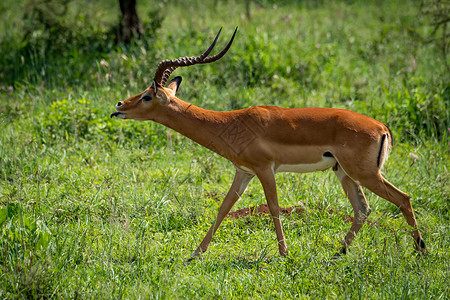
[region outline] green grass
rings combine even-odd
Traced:
[[[26,4],[6,0],[2,14],[0,108],[0,298],[256,298],[445,299],[450,297],[449,251],[450,161],[448,138],[450,95],[450,81],[440,50],[435,44],[423,42],[432,30],[430,20],[422,16],[416,1],[377,1],[289,2],[276,6],[269,1],[252,2],[251,19],[246,19],[244,6],[236,2],[210,3],[201,8],[200,1],[191,1],[189,6],[173,1],[155,4],[165,18],[156,35],[128,47],[116,46],[105,40],[106,49],[91,48],[83,41],[86,36],[108,36],[109,26],[115,21],[118,8],[115,1],[73,3],[64,21],[78,29],[67,43],[76,46],[59,51],[30,44],[34,54],[21,59],[20,34],[29,21],[20,15]],[[288,258],[279,258],[273,225],[269,217],[249,217],[224,221],[206,253],[198,260],[185,264],[207,231],[233,178],[233,167],[229,162],[163,126],[148,122],[123,121],[109,118],[116,102],[141,91],[152,78],[155,67],[161,59],[200,54],[220,27],[224,26],[219,49],[230,36],[235,25],[240,25],[236,40],[227,56],[215,64],[176,70],[184,79],[179,92],[180,98],[209,109],[227,110],[258,105],[276,105],[286,107],[324,106],[346,108],[371,116],[386,123],[393,132],[396,142],[383,171],[387,179],[411,196],[417,219],[429,252],[425,257],[414,250],[408,227],[398,208],[367,191],[366,195],[373,212],[351,246],[348,255],[331,262],[350,226],[342,219],[352,214],[351,206],[332,172],[277,175],[280,206],[287,207],[305,203],[305,214],[284,216],[282,220],[289,250]],[[260,183],[254,179],[233,210],[265,203]],[[139,1],[141,17],[148,22],[155,7]],[[71,21],[82,15],[87,25],[83,28]],[[414,162],[409,153],[415,153],[420,159]],[[102,67],[101,58],[109,64]]]

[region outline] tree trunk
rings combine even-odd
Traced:
[[[133,37],[138,38],[143,34],[144,30],[142,25],[139,20],[136,9],[136,0],[119,0],[121,13],[122,13],[122,18],[121,23],[119,29],[117,33],[117,41],[121,41],[127,43],[129,43]]]

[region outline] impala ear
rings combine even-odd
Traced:
[[[170,101],[171,96],[171,92],[168,91],[159,84],[155,82],[154,82],[152,86],[154,89],[156,98],[159,103],[163,105],[167,105]]]
[[[167,87],[168,89],[172,90],[173,94],[175,95],[178,90],[179,87],[182,81],[182,77],[180,76],[176,76],[176,77],[172,79],[169,83]]]

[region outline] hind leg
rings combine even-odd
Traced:
[[[425,244],[417,227],[418,226],[411,203],[409,195],[405,193],[398,189],[381,176],[381,175],[378,171],[378,174],[372,178],[361,181],[361,184],[379,196],[391,202],[397,206],[400,210],[404,216],[407,222],[413,229],[412,233],[415,243],[416,247],[424,254],[426,253],[426,249]]]
[[[371,211],[371,210],[367,202],[362,189],[360,185],[358,184],[348,176],[338,164],[333,168],[333,170],[341,183],[341,184],[352,206],[354,213],[354,218],[350,229],[346,236],[343,246],[340,253],[345,254],[347,250],[347,248],[363,225]]]

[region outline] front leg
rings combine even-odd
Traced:
[[[278,202],[276,182],[274,172],[272,168],[266,168],[266,169],[259,171],[256,173],[263,187],[266,199],[273,222],[274,222],[277,239],[278,242],[279,252],[281,256],[287,256],[287,248],[284,235],[280,218],[280,210]]]
[[[228,214],[232,207],[243,193],[248,185],[249,181],[255,176],[243,172],[237,169],[234,180],[230,188],[219,209],[217,217],[215,221],[210,228],[203,240],[193,254],[189,261],[197,257],[202,253],[206,251],[210,243],[213,236],[219,227],[224,218]]]

